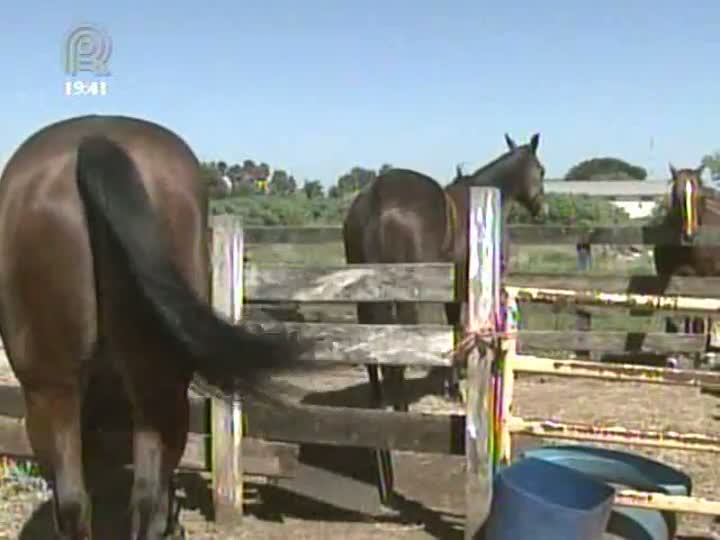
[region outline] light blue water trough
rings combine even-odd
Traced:
[[[631,453],[579,445],[563,445],[532,449],[521,454],[521,459],[496,475],[492,508],[486,527],[486,540],[557,540],[582,538],[586,540],[669,540],[674,537],[677,526],[675,513],[655,510],[612,506],[614,487],[687,496],[691,494],[692,482],[688,475],[657,461]]]

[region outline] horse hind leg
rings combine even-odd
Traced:
[[[409,406],[405,382],[405,376],[406,368],[403,366],[383,366],[383,377],[387,379],[389,385],[392,389],[393,405],[395,410],[404,412],[408,412]],[[398,302],[396,305],[398,323],[411,325],[419,322],[418,304],[411,302]]]
[[[35,387],[25,390],[26,395],[27,413],[26,422],[28,435],[43,475],[51,482],[53,494],[53,513],[57,538],[64,540],[91,540],[91,502],[85,486],[82,457],[81,422],[81,389],[79,383],[66,386],[51,386]]]
[[[375,449],[375,456],[377,467],[377,485],[379,498],[382,505],[387,507],[392,505],[394,489],[394,474],[391,454],[389,450],[383,449]],[[365,324],[390,324],[393,320],[393,303],[380,302],[378,303],[357,303],[357,310],[358,322]],[[366,368],[369,378],[372,405],[376,408],[381,409],[386,405],[385,393],[383,389],[383,383],[380,379],[380,371],[377,364],[367,364]]]
[[[142,426],[134,431],[134,479],[131,498],[132,524],[132,540],[153,540],[165,538],[184,538],[184,531],[177,522],[174,510],[174,487],[172,483],[172,470],[167,466],[168,456],[166,441],[161,433],[147,426]]]
[[[163,357],[159,356],[151,362],[133,362],[132,372],[136,375],[131,378],[129,387],[134,413],[134,429],[133,448],[134,478],[131,496],[132,540],[155,540],[163,538],[184,538],[184,531],[177,521],[174,506],[174,488],[172,480],[173,474],[180,461],[187,439],[189,420],[189,403],[187,397],[187,385],[183,377],[168,366],[162,371]],[[147,370],[150,365],[161,371]],[[145,367],[143,375],[136,369]]]
[[[357,310],[358,322],[362,324],[392,324],[394,320],[393,311],[393,304],[389,302],[375,302],[371,303],[357,303]],[[386,390],[390,390],[389,394],[392,396],[393,388],[388,388],[385,380],[386,370],[379,368],[377,364],[367,364],[366,368],[370,380],[371,400],[374,407],[379,408],[385,407],[388,403]],[[383,381],[380,380],[380,374],[381,370],[383,375]]]
[[[454,402],[458,403],[462,402],[462,394],[460,390],[460,368],[456,363],[448,367],[439,367],[431,369],[432,377],[441,377],[441,391],[444,396]],[[446,319],[448,324],[454,327],[458,327],[461,323],[461,317],[462,305],[456,302],[454,303],[446,303],[445,306]]]

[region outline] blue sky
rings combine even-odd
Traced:
[[[326,183],[356,165],[376,168],[385,162],[426,172],[444,182],[452,176],[456,162],[479,167],[505,150],[504,131],[521,143],[540,131],[540,155],[550,177],[563,175],[578,160],[601,155],[617,156],[646,167],[652,177],[666,177],[668,160],[679,166],[695,166],[703,154],[720,148],[720,77],[716,63],[720,55],[720,1],[606,0],[602,2],[555,0],[509,2],[420,0],[336,0],[190,1],[56,2],[27,0],[4,5],[0,49],[4,51],[0,143],[0,165],[26,136],[49,122],[84,113],[118,113],[145,117],[174,129],[189,142],[201,159],[262,160],[287,170],[300,180],[317,178]],[[68,97],[63,94],[63,39],[74,26],[88,22],[103,26],[113,38],[108,97]]]

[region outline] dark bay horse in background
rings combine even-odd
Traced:
[[[26,140],[9,160],[0,180],[0,331],[12,368],[25,392],[27,431],[36,460],[52,488],[56,533],[62,539],[83,540],[91,538],[90,502],[84,469],[90,460],[104,458],[92,444],[92,428],[110,428],[111,418],[125,424],[133,435],[134,478],[130,500],[132,540],[177,537],[182,532],[173,515],[172,475],[183,454],[188,432],[188,389],[193,377],[226,396],[238,390],[250,391],[262,371],[294,361],[306,347],[282,334],[254,334],[217,316],[209,304],[208,198],[196,156],[181,138],[164,128],[144,120],[115,116],[85,116],[62,121],[41,129]]]
[[[663,224],[671,229],[679,240],[687,245],[658,245],[654,247],[654,262],[657,274],[661,276],[695,276],[699,277],[720,276],[720,246],[692,245],[700,226],[720,227],[720,193],[704,186],[701,179],[704,164],[696,169],[686,168],[677,170],[671,163],[671,185],[668,210]],[[693,317],[691,325],[689,317],[685,319],[686,332],[699,333],[704,331],[706,322],[712,326],[712,318]],[[677,326],[669,316],[666,320],[666,331],[675,333],[679,331]]]
[[[528,144],[519,146],[506,134],[508,151],[473,174],[465,176],[461,174],[444,189],[435,179],[411,170],[393,169],[380,176],[356,196],[346,216],[343,226],[343,236],[347,263],[399,263],[450,262],[456,265],[456,297],[462,301],[445,305],[448,324],[460,324],[462,305],[467,299],[466,283],[468,250],[467,236],[470,187],[481,186],[498,187],[502,193],[503,206],[510,200],[518,201],[537,217],[544,208],[544,168],[537,156],[539,134],[535,134]],[[375,407],[385,406],[385,393],[390,394],[395,410],[408,411],[408,404],[404,389],[404,366],[382,366],[382,385],[377,365],[367,365]],[[410,302],[397,303],[393,314],[393,303],[374,302],[357,304],[358,322],[366,324],[416,324],[418,320],[417,304]],[[459,399],[459,388],[456,367],[443,371],[450,379],[447,390],[451,397]],[[378,455],[381,468],[390,468],[388,454]],[[381,485],[381,498],[387,499],[385,488]],[[508,245],[505,241],[504,258],[508,259]]]

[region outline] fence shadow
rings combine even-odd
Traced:
[[[430,457],[398,452],[394,453],[396,466],[407,471],[416,470],[416,463],[441,460],[441,464],[432,465],[432,469],[447,477],[439,482],[427,482],[427,476],[418,479],[416,474],[398,474],[397,493],[390,509],[381,508],[376,488],[377,469],[375,449],[358,447],[343,447],[315,444],[301,444],[298,458],[301,466],[295,479],[281,481],[276,484],[258,487],[263,504],[248,509],[262,519],[280,519],[282,515],[312,520],[322,516],[323,521],[351,521],[387,523],[393,526],[419,526],[435,537],[453,539],[462,537],[464,517],[431,507],[426,502],[426,495],[438,495],[438,490],[452,492],[464,483],[464,461],[456,457],[435,455]],[[368,381],[363,381],[328,391],[310,391],[302,396],[300,403],[308,405],[356,408],[371,408],[371,395]],[[410,402],[416,401],[440,387],[432,376],[406,378],[406,392]],[[458,508],[456,504],[440,504],[445,507]]]

